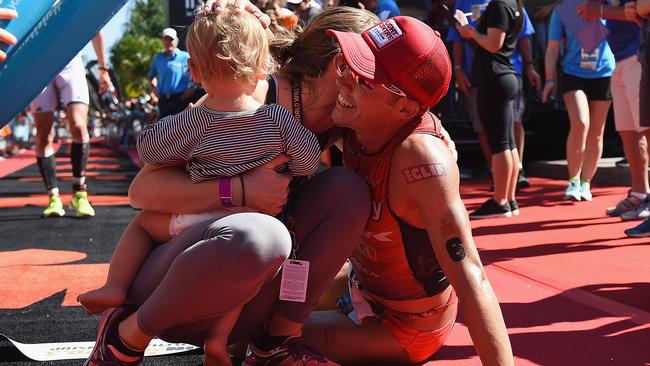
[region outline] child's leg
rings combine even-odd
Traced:
[[[119,241],[112,257],[105,285],[98,289],[80,295],[77,299],[89,313],[100,313],[110,307],[115,307],[123,304],[127,292],[138,270],[155,243],[163,243],[171,239],[169,231],[170,214],[147,211],[141,211],[135,217],[124,232]]]
[[[205,355],[204,366],[232,366],[231,358],[227,349],[228,337],[240,315],[242,307],[238,307],[223,316],[219,322],[208,331],[205,339],[204,350]]]

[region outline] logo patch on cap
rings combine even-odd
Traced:
[[[374,27],[367,30],[367,33],[373,41],[378,49],[380,49],[402,37],[403,33],[397,24],[393,19],[389,19],[385,21],[380,23]]]

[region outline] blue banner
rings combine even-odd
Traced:
[[[19,42],[11,51],[11,56],[4,63],[0,63],[0,128],[8,122],[32,101],[42,90],[112,17],[128,0],[60,0],[55,3]],[[30,9],[19,13],[19,20],[24,14]]]
[[[15,36],[18,41],[17,45],[10,46],[0,42],[0,49],[10,55],[12,52],[35,26],[51,7],[55,0],[0,0],[0,8],[12,9],[18,12],[20,18],[12,19],[0,20],[0,28],[4,29]]]

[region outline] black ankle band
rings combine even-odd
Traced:
[[[115,327],[107,332],[107,343],[112,346],[116,348],[119,352],[127,356],[132,357],[140,357],[144,355],[144,351],[135,350],[126,345],[119,335],[118,328],[119,327]]]

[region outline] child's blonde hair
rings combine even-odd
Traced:
[[[245,82],[257,83],[258,77],[261,73],[269,74],[275,70],[275,63],[270,55],[267,36],[258,19],[246,11],[239,11],[230,5],[219,14],[198,15],[188,29],[186,45],[191,57],[191,62],[199,71],[204,79],[233,80]]]

